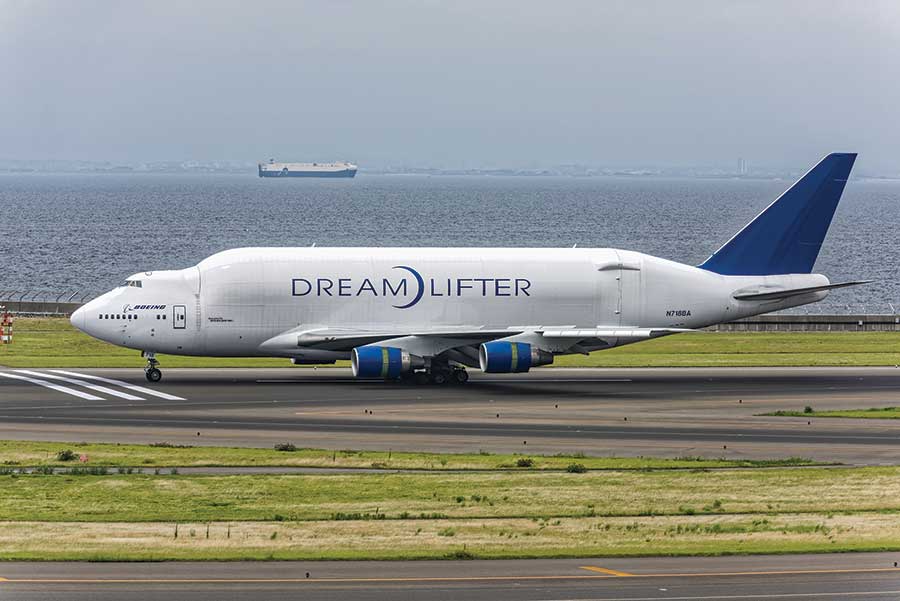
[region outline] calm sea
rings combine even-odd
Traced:
[[[360,175],[354,180],[260,179],[254,175],[150,174],[45,175],[0,175],[0,294],[11,290],[50,293],[69,291],[91,294],[104,292],[134,272],[187,267],[220,250],[243,246],[357,245],[362,246],[606,246],[636,250],[690,264],[700,263],[790,184],[780,181],[624,178],[392,176]],[[877,280],[868,286],[835,292],[813,311],[888,311],[890,302],[900,309],[900,284],[897,263],[900,244],[900,182],[853,182],[848,185],[816,267],[834,281],[863,278]]]

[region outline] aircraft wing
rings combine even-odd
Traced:
[[[681,328],[601,328],[597,329],[549,329],[541,331],[542,335],[546,338],[571,338],[584,339],[607,338],[653,338],[677,333],[692,332],[696,332],[697,330]]]
[[[461,326],[457,328],[444,328],[434,329],[422,328],[400,329],[332,328],[328,327],[297,329],[280,334],[264,342],[259,348],[278,350],[303,348],[323,350],[348,351],[356,347],[404,337],[421,337],[440,338],[453,340],[458,339],[461,346],[514,335],[524,330],[518,329],[494,329],[472,326]]]
[[[457,327],[396,329],[337,328],[323,327],[296,329],[280,334],[264,342],[259,348],[282,351],[301,348],[321,350],[348,351],[356,347],[402,338],[407,340],[411,338],[441,340],[440,347],[446,349],[476,345],[480,343],[527,333],[546,339],[554,351],[561,346],[576,345],[579,341],[611,338],[624,339],[647,339],[677,333],[695,331],[681,328],[586,328],[532,326],[517,328],[500,329],[474,326]]]

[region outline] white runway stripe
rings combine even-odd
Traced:
[[[143,398],[123,392],[118,391],[107,387],[89,383],[82,380],[53,374],[36,372],[25,370],[16,370],[16,372],[34,376],[64,381],[68,383],[80,386],[102,393],[129,400],[144,400]]]
[[[168,400],[187,400],[183,398],[144,387],[131,384],[123,381],[82,373],[71,372],[63,370],[48,370],[53,372],[81,378],[89,379],[117,385],[140,393]]]
[[[67,394],[69,394],[84,399],[94,401],[105,400],[100,397],[95,396],[84,392],[49,382],[45,380],[37,379],[15,374],[0,371],[0,376],[15,379],[22,380]]]

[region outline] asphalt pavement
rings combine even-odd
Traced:
[[[528,374],[492,375],[473,373],[468,385],[427,386],[355,379],[344,369],[167,369],[162,383],[148,384],[139,369],[68,369],[0,370],[0,438],[72,441],[151,442],[268,447],[284,441],[307,447],[478,452],[583,453],[598,455],[708,456],[736,458],[766,458],[796,456],[855,464],[900,463],[900,421],[769,417],[758,414],[784,409],[866,408],[900,405],[900,368],[538,369]]]
[[[789,599],[831,600],[900,599],[900,554],[894,553],[688,558],[598,558],[541,560],[379,562],[71,563],[0,563],[0,598],[8,601],[55,600],[143,601],[157,599],[176,599],[180,601],[281,600],[285,599],[366,601],[417,599],[430,601],[465,599],[472,601],[627,600],[635,601]]]

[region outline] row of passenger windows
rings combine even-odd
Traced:
[[[103,319],[117,319],[121,320],[125,319],[130,320],[137,320],[139,315],[133,314],[100,314],[98,318],[102,320]],[[166,314],[157,314],[156,317],[157,320],[166,320]]]

